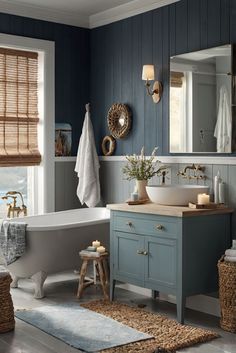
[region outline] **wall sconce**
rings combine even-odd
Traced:
[[[142,78],[142,80],[146,81],[145,86],[146,86],[147,94],[152,97],[154,103],[158,103],[161,99],[162,95],[162,86],[161,82],[157,81],[154,82],[152,91],[150,88],[151,85],[149,81],[155,80],[154,65],[143,65]]]

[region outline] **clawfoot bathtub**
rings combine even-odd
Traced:
[[[79,269],[81,264],[80,262],[79,251],[90,245],[92,241],[97,239],[109,249],[109,228],[110,216],[109,211],[105,208],[84,208],[80,209],[51,213],[43,215],[18,218],[15,220],[27,223],[26,238],[26,251],[24,255],[8,267],[13,278],[12,287],[17,288],[19,278],[31,278],[35,283],[35,298],[42,298],[44,295],[43,290],[43,286],[48,274],[52,274],[68,270],[72,270]]]

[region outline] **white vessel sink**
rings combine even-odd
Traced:
[[[154,203],[164,205],[183,206],[188,205],[189,202],[196,203],[197,201],[197,195],[203,193],[209,193],[209,186],[191,185],[166,185],[162,186],[154,185],[152,186],[146,186],[146,190],[150,200]]]

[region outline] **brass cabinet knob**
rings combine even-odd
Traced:
[[[164,226],[160,224],[158,224],[157,226],[156,224],[156,229],[159,230],[163,230],[164,228]]]
[[[127,224],[126,225],[130,227],[132,227],[132,223],[133,222],[129,221],[125,223]]]

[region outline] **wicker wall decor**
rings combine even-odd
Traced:
[[[116,140],[112,137],[114,136],[106,136],[103,138],[102,145],[102,151],[105,156],[110,156],[114,153],[116,145]]]
[[[113,137],[118,139],[123,138],[127,136],[131,128],[132,122],[131,113],[127,105],[119,103],[114,103],[111,107],[108,112],[108,115],[107,120],[109,129]]]
[[[220,325],[222,329],[232,332],[236,333],[236,263],[224,261],[224,256],[218,261],[219,283],[219,295],[221,312],[221,316]]]

